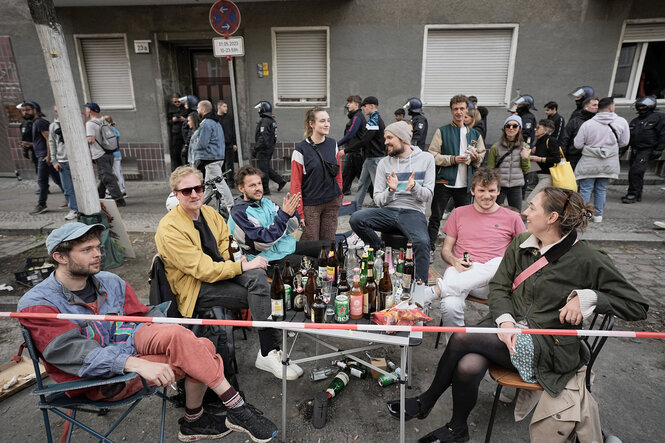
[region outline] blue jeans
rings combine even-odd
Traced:
[[[49,177],[63,190],[58,172],[54,169],[52,165],[47,164],[44,160],[44,157],[38,157],[37,162],[37,179],[39,190],[38,204],[42,206],[46,206],[48,194],[49,181]]]
[[[72,178],[71,173],[70,167],[68,162],[60,162],[59,164],[61,167],[59,174],[63,190],[64,195],[66,199],[69,209],[78,212],[78,210]]]
[[[587,178],[579,180],[579,192],[586,204],[590,201],[592,192],[593,192],[594,208],[597,212],[593,215],[602,217],[606,199],[606,187],[608,180],[607,178]]]
[[[367,244],[377,250],[380,246],[380,239],[375,231],[386,232],[399,231],[412,242],[415,265],[415,277],[426,283],[428,279],[429,267],[429,238],[426,217],[422,212],[410,209],[392,208],[380,208],[357,211],[351,217],[349,223],[355,233]]]
[[[355,202],[358,209],[361,209],[367,192],[371,183],[373,186],[375,178],[378,163],[384,157],[372,157],[366,159],[363,164],[357,190]]]

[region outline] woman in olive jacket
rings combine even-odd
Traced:
[[[528,232],[519,235],[510,243],[499,268],[490,284],[489,305],[490,313],[481,324],[486,326],[561,329],[577,329],[582,327],[583,320],[594,313],[613,314],[625,320],[645,320],[648,306],[641,294],[621,275],[607,255],[583,241],[577,241],[577,235],[588,223],[593,210],[578,193],[549,186],[535,196],[524,213],[527,218]],[[419,442],[439,442],[466,441],[469,437],[467,419],[477,400],[478,386],[490,363],[517,370],[525,381],[538,382],[550,396],[557,397],[569,381],[588,360],[590,354],[578,337],[500,333],[495,334],[453,334],[439,363],[432,384],[426,392],[405,401],[406,419],[426,417],[438,399],[450,385],[453,390],[453,416],[446,425],[421,438]],[[544,255],[549,263],[528,277],[513,289],[517,277]],[[389,413],[399,419],[399,400],[388,402]]]

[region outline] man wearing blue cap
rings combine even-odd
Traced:
[[[108,377],[135,371],[150,384],[164,387],[169,386],[179,379],[184,378],[186,391],[185,416],[179,420],[180,427],[178,437],[180,441],[221,438],[234,430],[248,433],[256,441],[268,441],[277,435],[277,427],[259,411],[247,403],[224,377],[222,358],[215,351],[214,345],[207,338],[198,338],[189,330],[179,325],[85,320],[22,318],[20,323],[29,330],[37,349],[43,358],[48,375],[56,382],[74,381],[90,377]],[[23,313],[48,314],[117,315],[159,317],[164,315],[155,307],[149,308],[140,302],[130,285],[114,274],[100,270],[101,256],[99,235],[104,229],[101,224],[89,225],[73,222],[56,229],[47,237],[46,244],[50,258],[56,267],[55,271],[21,298],[17,310]],[[125,384],[84,389],[68,393],[73,396],[83,395],[95,401],[113,401],[128,397],[142,388],[141,380],[137,378]],[[205,412],[202,406],[203,396],[208,387],[218,394],[227,409],[226,418]]]
[[[126,204],[113,169],[114,158],[113,151],[109,151],[103,148],[100,142],[102,137],[101,132],[101,128],[105,123],[100,116],[100,106],[96,103],[91,102],[85,104],[85,115],[87,120],[85,124],[87,140],[89,145],[93,162],[97,165],[97,170],[100,182],[98,186],[98,194],[100,199],[105,198],[107,189],[111,196],[115,201],[118,207],[124,207]]]

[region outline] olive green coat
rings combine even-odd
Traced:
[[[568,323],[562,325],[559,320],[559,311],[567,302],[567,297],[573,290],[591,289],[598,295],[594,313],[611,313],[625,320],[645,320],[648,305],[645,299],[619,272],[605,253],[594,248],[584,241],[579,241],[558,259],[539,270],[512,291],[512,282],[520,273],[541,257],[537,248],[524,248],[519,246],[532,234],[522,233],[511,242],[495,275],[489,286],[489,302],[490,314],[483,320],[483,324],[493,324],[500,315],[509,313],[518,321],[525,320],[529,328],[576,329],[584,326],[575,326]],[[550,395],[557,396],[577,370],[589,360],[589,352],[577,336],[562,336],[532,335],[535,347],[534,370],[536,379]]]

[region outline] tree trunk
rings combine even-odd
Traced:
[[[79,211],[83,214],[88,215],[99,213],[101,209],[84,125],[81,118],[81,106],[77,94],[63,32],[61,26],[57,20],[53,0],[27,0],[30,11],[42,48],[63,134]]]

